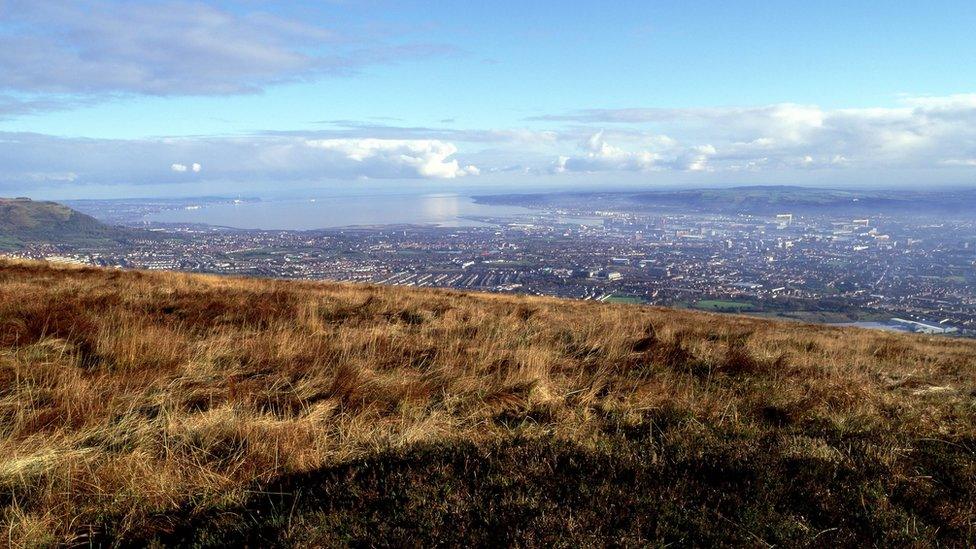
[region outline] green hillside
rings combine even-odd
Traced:
[[[94,218],[57,203],[46,201],[36,201],[20,198],[16,199],[0,198],[0,249],[18,249],[31,242],[39,242],[76,245],[104,245],[119,241],[131,236],[131,231],[105,225]]]

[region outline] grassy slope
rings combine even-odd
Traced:
[[[976,543],[976,428],[974,422],[976,342],[902,335],[653,308],[430,290],[287,282],[56,267],[35,263],[0,263],[0,516],[9,544],[77,543],[311,545],[457,542],[594,545],[607,543],[882,544],[918,542],[963,545]]]
[[[132,232],[108,226],[91,217],[54,202],[4,199],[0,197],[0,249],[18,249],[26,242],[56,242],[80,245],[93,244],[106,244],[125,237]]]

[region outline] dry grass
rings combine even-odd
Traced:
[[[885,473],[916,490],[936,490],[939,479],[920,471],[912,456],[921,440],[960,446],[970,458],[976,433],[976,342],[774,322],[654,308],[440,291],[68,268],[36,263],[0,263],[0,514],[5,542],[15,547],[79,543],[110,530],[114,540],[174,528],[171,512],[245,507],[252,492],[285,477],[427,443],[488,445],[512,439],[567,442],[587,451],[605,451],[622,431],[642,429],[663,417],[681,418],[654,456],[678,450],[694,453],[695,440],[763,441],[776,456],[825,464],[850,462],[866,451]],[[961,496],[945,501],[920,538],[952,534],[949,542],[974,539],[973,486],[968,484]],[[856,447],[843,441],[867,432],[872,443]],[[955,482],[972,483],[973,467],[958,472]]]

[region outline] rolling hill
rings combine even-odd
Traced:
[[[0,271],[0,518],[9,545],[184,546],[488,545],[557,546],[651,545],[974,545],[976,534],[976,342],[819,326],[646,307],[434,290],[75,268],[28,262],[1,262]]]
[[[92,217],[55,202],[37,201],[21,198],[16,199],[0,198],[0,249],[17,249],[28,243],[55,243],[77,245],[103,245],[132,237],[135,231],[105,225]]]

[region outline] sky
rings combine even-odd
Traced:
[[[862,187],[936,188],[976,186],[976,3],[969,1],[896,2],[851,1],[650,1],[580,2],[319,0],[273,3],[248,0],[224,1],[0,0],[0,194],[57,198],[234,195],[413,190],[650,188],[775,184]]]

